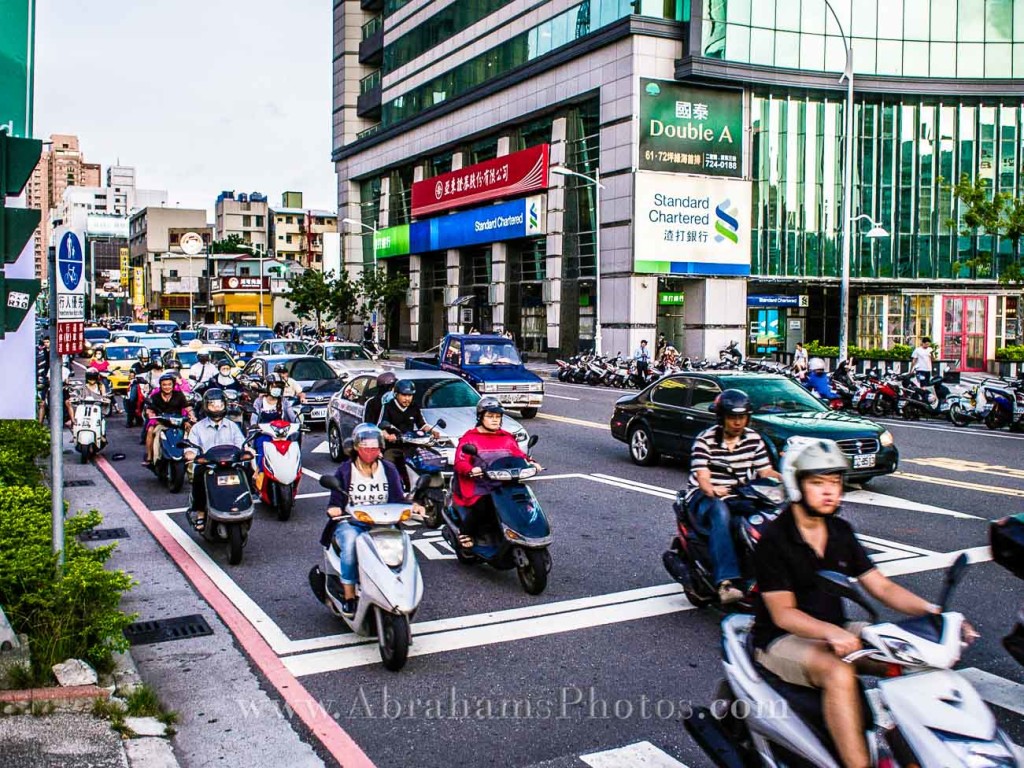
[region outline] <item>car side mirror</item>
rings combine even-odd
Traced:
[[[472,444],[465,444],[462,449],[464,453],[471,456],[478,457],[479,453],[476,445]]]
[[[341,481],[335,475],[321,475],[319,482],[320,486],[327,489],[341,491],[342,487]]]

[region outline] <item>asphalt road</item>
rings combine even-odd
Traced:
[[[311,476],[304,481],[293,518],[283,524],[259,509],[241,566],[228,567],[223,549],[209,546],[188,529],[181,511],[188,497],[168,493],[140,463],[142,449],[120,421],[111,425],[108,454],[123,450],[129,459],[113,465],[179,541],[192,542],[186,550],[254,624],[289,669],[378,766],[440,765],[561,766],[636,765],[644,756],[656,766],[708,765],[679,722],[689,707],[708,703],[720,676],[718,613],[693,610],[662,568],[661,556],[675,527],[670,499],[686,478],[678,463],[642,469],[630,463],[625,445],[612,439],[606,425],[619,392],[550,382],[544,410],[526,426],[541,439],[534,453],[548,471],[532,485],[555,531],[548,591],[536,598],[524,594],[514,573],[460,565],[435,532],[413,529],[426,591],[414,628],[413,654],[403,672],[384,671],[373,643],[358,643],[310,593],[306,573],[319,559],[318,537],[323,524],[326,495]],[[941,554],[986,546],[988,521],[1019,511],[1024,500],[1024,436],[934,423],[888,422],[901,453],[900,471],[851,494],[843,509],[877,559],[898,574],[897,580],[926,596],[937,596],[942,581]],[[1018,743],[1024,742],[1024,673],[999,645],[1024,596],[1021,583],[990,561],[972,565],[953,602],[979,629],[983,638],[966,653],[959,667],[971,670],[1001,723]],[[321,448],[323,429],[315,429],[304,441],[304,466],[315,473],[332,472],[335,466]]]

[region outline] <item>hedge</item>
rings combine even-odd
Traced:
[[[855,346],[848,347],[849,355],[858,360],[911,360],[912,346],[901,344],[897,344],[888,349],[876,348],[862,348]],[[839,346],[829,346],[821,345],[819,341],[815,340],[806,345],[807,353],[812,356],[839,358]]]
[[[11,485],[36,485],[43,479],[35,460],[50,454],[50,437],[48,428],[33,421],[15,420],[0,420],[0,486]]]
[[[999,361],[1012,362],[1024,362],[1024,346],[1011,346],[1013,345],[997,349],[995,353],[995,359]]]

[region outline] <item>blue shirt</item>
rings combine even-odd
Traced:
[[[807,375],[805,386],[825,399],[831,399],[838,396],[831,388],[828,374],[824,372],[812,372]]]
[[[651,358],[651,354],[649,348],[645,347],[639,347],[634,354],[634,359],[639,362],[649,362]]]

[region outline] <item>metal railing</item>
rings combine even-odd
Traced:
[[[381,86],[381,75],[380,70],[376,70],[360,80],[360,95],[365,94]]]
[[[382,16],[378,15],[373,18],[362,26],[362,40],[365,41],[381,30],[383,22],[382,20]]]

